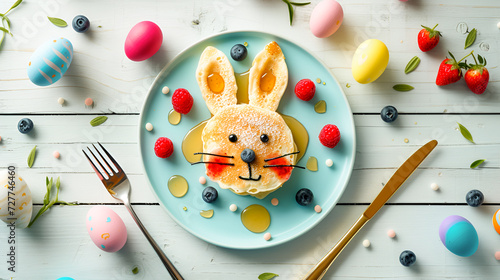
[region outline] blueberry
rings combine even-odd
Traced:
[[[32,121],[28,118],[22,118],[18,123],[18,129],[22,134],[26,134],[30,132],[33,128],[34,125]]]
[[[381,112],[381,117],[383,121],[387,122],[391,122],[395,121],[398,116],[398,112],[396,108],[392,106],[387,106],[383,108]]]
[[[413,265],[416,261],[416,256],[413,252],[409,250],[406,250],[401,253],[399,258],[400,262],[402,265],[407,267]]]
[[[205,188],[202,193],[202,197],[205,202],[210,203],[214,202],[218,197],[218,193],[216,189],[213,187],[209,186]]]
[[[245,59],[247,55],[247,50],[245,46],[241,44],[235,44],[231,49],[231,56],[233,59],[237,61],[241,61]]]
[[[476,207],[480,206],[483,202],[484,200],[484,196],[482,192],[478,190],[470,190],[466,195],[466,201],[469,206]]]
[[[312,191],[306,188],[301,188],[296,194],[296,200],[299,205],[305,206],[309,205],[312,201],[314,197]]]
[[[243,161],[247,163],[250,163],[254,161],[256,156],[254,151],[251,149],[247,149],[249,148],[245,149],[241,152],[240,156]]]
[[[76,32],[82,33],[86,32],[89,28],[90,26],[90,22],[87,17],[86,17],[82,15],[77,15],[73,20],[72,24],[73,28]]]

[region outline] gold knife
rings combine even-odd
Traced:
[[[355,235],[382,207],[423,161],[438,144],[437,140],[432,140],[420,148],[403,163],[385,185],[380,192],[356,222],[338,242],[309,273],[303,280],[321,280],[333,262],[336,258]]]

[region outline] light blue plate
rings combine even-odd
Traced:
[[[284,243],[306,232],[321,221],[333,208],[346,187],[353,168],[355,149],[355,130],[351,111],[341,87],[325,65],[307,51],[292,42],[274,35],[258,32],[229,32],[216,35],[203,40],[186,49],[170,62],[159,74],[151,87],[141,113],[139,128],[139,137],[140,152],[146,173],[152,188],[161,203],[175,221],[197,237],[216,245],[230,248],[247,249],[264,248]],[[228,190],[220,189],[217,184],[210,181],[206,184],[218,188],[219,198],[212,204],[205,203],[200,196],[204,187],[198,181],[200,176],[205,176],[205,165],[191,166],[182,155],[181,144],[184,137],[189,130],[202,121],[210,118],[210,114],[201,95],[195,76],[195,72],[201,54],[205,47],[214,46],[226,54],[233,66],[235,72],[240,73],[249,69],[255,55],[273,40],[279,44],[285,56],[289,74],[288,87],[280,103],[278,111],[283,114],[293,116],[307,128],[309,135],[309,146],[299,165],[305,166],[307,160],[311,155],[318,159],[319,170],[315,172],[299,169],[294,170],[290,179],[278,190],[261,200],[250,196],[239,196]],[[264,233],[258,234],[251,232],[244,227],[240,219],[241,210],[252,204],[262,204],[271,214],[271,225],[267,230],[272,236],[271,241],[265,241],[263,237]],[[190,113],[183,116],[179,125],[175,126],[168,122],[168,114],[172,107],[171,100],[172,92],[178,88],[187,88],[194,98],[194,105]],[[308,78],[314,81],[318,78],[327,84],[316,84],[317,88],[315,96],[311,101],[306,102],[298,99],[294,93],[294,86],[300,79]],[[341,133],[341,141],[333,150],[321,145],[318,139],[319,133],[323,126],[330,123],[337,125]],[[178,198],[171,195],[167,186],[167,180],[173,175],[181,175],[187,179],[190,189],[184,197]],[[154,145],[157,138],[162,136],[170,138],[174,144],[174,154],[166,160],[155,156]],[[241,63],[230,58],[230,49],[234,44],[248,42],[248,57]],[[295,200],[295,195],[299,188],[310,188],[314,194],[313,204],[307,206],[299,206]],[[319,114],[314,111],[314,105],[320,100],[325,100],[327,104],[327,113]],[[214,215],[211,219],[201,218],[199,211],[214,209]],[[147,122],[154,124],[154,130],[149,132],[144,128]],[[161,89],[167,85],[172,91],[167,95],[162,94]],[[231,212],[228,207],[233,203],[238,206],[237,212]],[[332,159],[334,163],[332,167],[326,167],[325,159]],[[314,205],[320,205],[323,210],[320,214],[314,211]],[[271,198],[278,198],[279,206],[272,206]]]

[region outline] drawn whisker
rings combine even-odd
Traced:
[[[304,169],[306,168],[301,166],[295,165],[265,165],[263,166],[264,168],[271,167],[292,167],[296,168],[295,167],[303,169]]]
[[[295,152],[284,154],[280,156],[272,158],[266,159],[264,160],[265,162],[273,160],[287,156],[295,154],[299,154],[300,152],[301,151],[296,151],[298,152]]]
[[[214,164],[225,165],[234,166],[234,163],[230,163],[216,162],[210,162],[201,161],[197,162],[191,163],[191,165],[200,164],[200,163],[209,164]]]
[[[196,152],[198,153],[194,153],[194,155],[207,155],[220,157],[227,158],[234,158],[234,156],[221,155],[217,154],[208,153],[200,152]]]

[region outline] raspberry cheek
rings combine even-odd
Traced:
[[[206,164],[207,177],[208,176],[212,179],[217,179],[223,172],[226,168],[230,167],[229,165],[219,164],[215,164],[218,163],[229,163],[229,159],[227,158],[210,156],[208,161],[216,163],[212,163]]]
[[[277,175],[279,179],[283,181],[288,180],[291,175],[293,168],[294,167],[270,167],[271,170]],[[266,163],[269,165],[290,165],[291,163],[285,158],[279,158],[277,159],[271,160]]]

